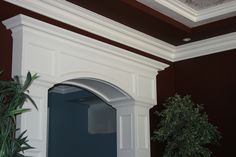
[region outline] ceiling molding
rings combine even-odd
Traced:
[[[212,7],[207,8],[202,10],[196,10],[190,7],[182,2],[178,0],[154,0],[157,2],[178,13],[194,22],[197,22],[211,18],[225,14],[232,13],[230,12],[236,11],[236,1],[233,1],[222,4]]]
[[[197,57],[207,55],[216,53],[229,50],[231,49],[235,49],[236,47],[236,32],[228,34],[227,34],[211,38],[195,42],[176,47],[174,61],[179,61]]]
[[[196,10],[192,8],[186,4],[178,0],[135,0],[155,10],[162,12],[168,16],[190,27],[194,27],[198,26],[215,21],[225,18],[231,17],[235,15],[236,15],[236,1],[232,1],[218,5],[204,9],[200,10]],[[178,16],[178,14],[180,15],[182,16]]]
[[[93,12],[78,6],[64,0],[39,0],[35,1],[29,0],[4,0],[6,1],[19,6],[49,17],[73,26],[87,31],[92,33],[123,44],[140,50],[162,58],[168,60],[173,58],[173,52],[174,46],[136,30],[102,16],[97,14]]]
[[[214,53],[227,50],[236,48],[236,34],[232,33],[208,39],[201,41],[194,42],[180,46],[175,46],[150,36],[131,28],[102,16],[78,6],[64,0],[39,0],[35,1],[29,0],[4,0],[6,1],[19,6],[49,17],[73,26],[87,31],[95,34],[123,44],[167,60],[173,62]]]

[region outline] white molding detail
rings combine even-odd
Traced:
[[[194,22],[198,22],[204,20],[226,14],[236,11],[236,1],[233,1],[229,2],[219,5],[201,10],[198,11],[193,9],[187,5],[178,0],[155,0],[156,2],[161,4],[168,8],[169,8],[177,13],[178,13]]]
[[[33,11],[49,17],[63,22],[81,29],[88,31],[92,33],[109,39],[140,50],[165,59],[173,58],[172,49],[173,51],[174,46],[153,37],[147,35],[143,33],[131,28],[102,16],[95,13],[73,4],[64,0],[39,0],[35,1],[29,0],[4,0],[6,1],[19,6]]]
[[[47,34],[48,34],[59,37],[63,39],[68,40],[72,42],[77,43],[93,48],[97,49],[104,52],[113,54],[122,58],[138,63],[142,63],[142,64],[152,68],[159,67],[160,69],[158,70],[164,70],[168,65],[142,56],[120,48],[101,42],[97,40],[94,40],[88,37],[69,31],[66,30],[62,28],[57,27],[41,21],[33,19],[33,18],[21,14],[16,16],[15,16],[2,22],[6,27],[8,29],[13,28],[19,25],[23,25],[29,28],[43,32]]]
[[[236,1],[233,1],[229,2],[219,5],[200,10],[196,10],[178,0],[135,0],[154,9],[160,11],[174,19],[190,27],[194,27],[211,22],[236,15]]]
[[[195,42],[176,47],[175,57],[174,61],[179,61],[188,59],[216,53],[233,49],[236,49],[236,32],[228,34],[227,34],[211,38]]]
[[[76,87],[65,85],[62,85],[55,87],[51,90],[50,89],[49,93],[53,93],[66,94],[77,92],[82,91],[82,89]]]
[[[4,0],[6,1],[19,6],[36,12],[71,25],[101,36],[123,44],[137,49],[172,62],[191,58],[215,53],[231,49],[236,49],[236,40],[235,42],[236,34],[232,33],[216,37],[179,46],[175,46],[160,40],[147,35],[143,33],[116,22],[107,18],[85,9],[70,3],[64,0],[39,0],[35,1],[29,0]],[[221,8],[221,6],[211,8],[210,7],[211,11],[207,10],[202,10],[208,14],[213,13],[216,8]],[[223,5],[236,6],[236,1],[232,1],[234,2],[229,2]],[[196,14],[193,9],[189,10]],[[27,22],[27,19],[24,21]],[[168,2],[164,0],[162,1]]]

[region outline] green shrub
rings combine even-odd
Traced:
[[[160,118],[160,122],[157,128],[154,132],[154,134],[152,138],[154,141],[158,141],[165,144],[165,148],[164,157],[210,157],[212,152],[208,148],[210,144],[217,144],[221,137],[220,133],[217,129],[217,127],[209,123],[207,114],[203,111],[203,107],[199,105],[193,103],[189,96],[182,97],[178,95],[173,96],[175,97],[170,97],[164,105],[164,110],[157,114]]]

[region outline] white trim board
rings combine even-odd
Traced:
[[[131,28],[102,16],[78,6],[64,0],[39,0],[35,1],[29,0],[4,0],[6,1],[19,6],[49,17],[73,26],[87,31],[92,33],[109,39],[117,42],[137,49],[153,55],[173,62],[196,57],[211,54],[236,48],[236,33],[232,33],[216,37],[179,46],[175,46],[150,36]]]

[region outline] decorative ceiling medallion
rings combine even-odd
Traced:
[[[216,6],[227,2],[234,1],[232,0],[178,0],[186,4],[192,8],[196,10],[201,10]]]

